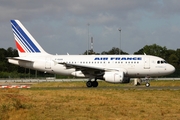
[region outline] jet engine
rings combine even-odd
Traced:
[[[130,82],[130,78],[129,77],[125,77],[124,74],[124,72],[105,72],[104,77],[103,75],[103,79],[107,82],[112,83],[129,83]]]
[[[106,82],[115,83],[122,83],[124,77],[124,73],[122,72],[105,72],[104,76],[103,77]]]

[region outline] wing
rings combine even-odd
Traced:
[[[91,76],[96,77],[104,75],[105,70],[106,72],[110,71],[108,72],[113,71],[120,71],[117,69],[113,69],[115,68],[110,69],[112,68],[99,67],[87,65],[74,64],[64,63],[57,63],[60,64],[64,64],[62,65],[66,66],[67,69],[75,68],[77,72],[78,71],[81,71],[84,75],[88,75]]]

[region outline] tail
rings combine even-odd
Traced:
[[[37,42],[33,37],[22,24],[19,20],[11,20],[11,23],[14,36],[15,41],[19,56],[21,57],[30,55],[34,55],[47,54],[43,49]]]

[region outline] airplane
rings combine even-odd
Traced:
[[[105,81],[111,83],[129,83],[131,78],[145,78],[162,76],[170,74],[174,72],[175,68],[170,64],[169,64],[163,59],[159,57],[150,55],[68,55],[70,54],[64,55],[53,55],[46,52],[22,24],[19,20],[10,20],[15,41],[16,46],[18,51],[19,57],[9,57],[7,62],[27,68],[42,71],[46,73],[50,73],[71,76],[86,78],[89,78],[85,85],[88,87],[97,87],[98,85],[97,79]],[[151,86],[148,79],[145,84],[146,88],[147,87]]]

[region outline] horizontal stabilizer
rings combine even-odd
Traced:
[[[13,60],[22,61],[31,62],[35,62],[33,61],[25,58],[15,57],[7,57],[8,60]]]

